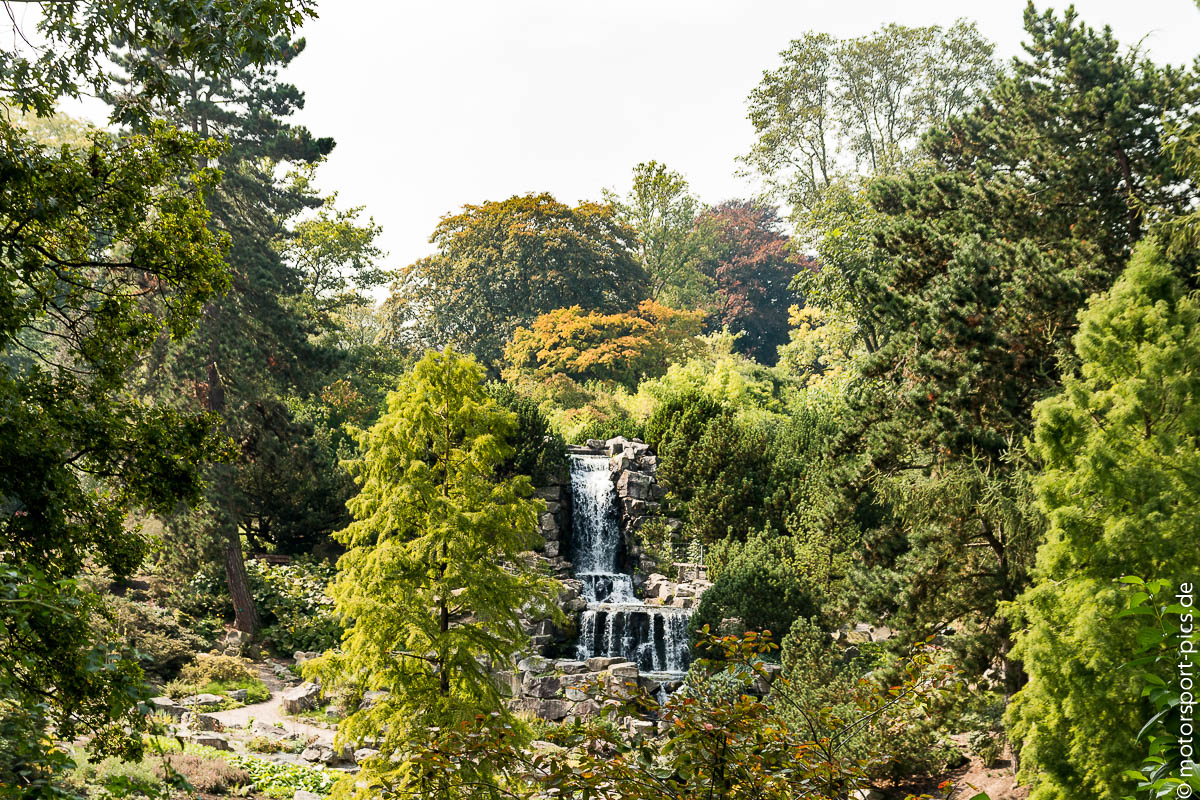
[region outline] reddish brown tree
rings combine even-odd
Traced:
[[[806,265],[788,251],[788,237],[782,230],[782,223],[775,208],[748,201],[728,201],[710,209],[697,223],[707,235],[709,256],[705,259],[705,271],[716,283],[719,307],[713,318],[714,323],[741,334],[736,345],[740,351],[764,364],[772,365],[778,360],[777,348],[788,341],[789,325],[789,307],[799,300],[789,287],[794,275]]]

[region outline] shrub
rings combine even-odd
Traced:
[[[308,791],[323,795],[328,794],[332,788],[335,778],[326,772],[297,764],[274,763],[250,756],[235,756],[229,759],[233,765],[245,770],[249,775],[254,790],[272,798],[283,800],[293,797],[297,790]]]
[[[164,757],[171,768],[185,778],[190,786],[197,791],[209,794],[226,794],[229,790],[250,784],[251,778],[247,771],[218,758],[207,758],[201,755],[192,753],[175,753]],[[164,780],[169,777],[162,763],[154,765],[153,769],[160,779]]]
[[[327,587],[335,572],[333,565],[323,561],[299,559],[290,564],[272,566],[256,559],[246,564],[253,597],[263,621],[262,640],[276,654],[289,655],[297,650],[324,651],[336,645],[341,636],[341,628],[333,613],[333,603],[327,592]]]
[[[716,632],[722,620],[728,618],[739,619],[744,623],[746,631],[771,631],[776,641],[784,637],[798,618],[814,616],[818,612],[817,589],[809,583],[802,574],[772,551],[768,537],[761,535],[741,546],[717,578],[713,586],[705,592],[689,623],[693,640],[697,640],[697,632],[706,625]]]
[[[141,655],[143,669],[149,676],[164,679],[174,676],[182,665],[196,652],[207,650],[212,642],[197,635],[181,623],[181,616],[167,609],[121,597],[109,597],[107,604],[107,618],[99,623],[100,633],[131,645]]]
[[[192,662],[184,666],[180,673],[180,679],[185,682],[195,684],[206,684],[211,682],[232,683],[242,681],[257,680],[244,659],[230,656],[210,654],[197,654]]]
[[[487,393],[503,407],[517,416],[517,427],[511,437],[509,444],[514,447],[514,452],[500,468],[501,477],[528,475],[535,485],[546,485],[553,478],[563,475],[567,465],[565,443],[561,437],[553,431],[548,420],[533,400],[520,396],[508,383],[492,382],[486,386]]]

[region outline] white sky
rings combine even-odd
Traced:
[[[626,189],[633,164],[655,158],[684,173],[701,199],[713,203],[752,192],[735,174],[735,157],[750,147],[752,129],[745,117],[745,98],[790,40],[811,29],[840,36],[863,35],[892,20],[906,25],[951,24],[959,15],[973,18],[1006,59],[1019,51],[1024,0],[997,0],[987,3],[940,0],[604,0],[422,0],[320,0],[320,18],[304,27],[308,46],[285,75],[308,94],[301,120],[317,135],[334,136],[338,145],[320,174],[322,187],[338,191],[341,204],[364,205],[383,227],[389,267],[402,266],[430,252],[428,236],[441,216],[464,205],[532,191],[548,191],[567,203],[599,198],[602,186]],[[1186,63],[1200,55],[1200,12],[1192,0],[1078,0],[1081,17],[1096,28],[1108,23],[1124,45],[1144,39],[1144,46],[1159,62]]]

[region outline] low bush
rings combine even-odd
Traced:
[[[231,764],[244,770],[250,775],[253,790],[269,797],[281,800],[292,798],[297,790],[308,791],[323,795],[329,794],[336,778],[324,771],[296,764],[275,763],[249,756],[234,756],[229,759]]]
[[[170,768],[183,777],[194,790],[209,794],[225,794],[234,789],[251,784],[251,776],[247,771],[218,758],[209,758],[195,753],[175,753],[164,757]],[[160,779],[169,779],[166,767],[163,763],[153,764],[153,769]]]
[[[154,795],[162,786],[164,781],[162,776],[155,768],[154,762],[148,759],[141,762],[128,762],[112,756],[93,762],[82,748],[71,751],[76,766],[66,775],[65,782],[68,788],[84,796],[90,797],[102,794],[133,794]]]
[[[197,654],[193,661],[181,669],[179,678],[166,684],[164,690],[170,697],[177,698],[204,693],[226,695],[231,691],[239,689],[246,691],[246,704],[262,702],[270,698],[270,692],[263,681],[252,672],[248,662],[243,659],[223,655]],[[236,707],[236,703],[230,702],[223,707]]]

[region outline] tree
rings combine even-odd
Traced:
[[[379,782],[405,775],[407,755],[434,731],[487,712],[506,714],[487,666],[502,668],[527,641],[520,622],[521,608],[553,608],[558,586],[527,565],[520,554],[532,549],[538,537],[537,520],[544,503],[530,498],[533,489],[528,476],[497,477],[497,472],[514,451],[508,443],[516,420],[485,392],[482,367],[473,359],[449,352],[427,354],[389,397],[387,413],[362,437],[363,455],[352,467],[362,491],[349,504],[356,520],[336,535],[347,548],[331,591],[345,631],[341,648],[326,655],[314,668],[326,689],[357,697],[367,690],[388,690],[387,696],[350,714],[339,726],[339,739],[349,744],[371,739],[382,755],[367,764],[357,783],[365,797]]]
[[[1141,726],[1151,713],[1134,671],[1121,667],[1138,650],[1134,627],[1116,618],[1126,602],[1117,580],[1125,575],[1156,574],[1173,586],[1193,579],[1200,568],[1194,526],[1200,515],[1200,298],[1186,290],[1176,267],[1165,260],[1156,242],[1143,242],[1113,289],[1090,299],[1073,342],[1080,366],[1065,378],[1062,392],[1037,404],[1033,448],[1045,466],[1037,481],[1039,502],[1050,523],[1046,541],[1038,551],[1034,586],[1020,597],[1021,625],[1016,652],[1030,676],[1029,684],[1017,695],[1010,713],[1014,740],[1021,743],[1022,776],[1033,784],[1035,800],[1062,800],[1084,796],[1115,800],[1133,789],[1124,779]]]
[[[773,208],[746,201],[730,201],[719,205],[705,213],[697,225],[708,233],[710,244],[705,257],[704,270],[714,280],[717,305],[713,318],[714,322],[740,334],[736,344],[737,349],[764,364],[773,365],[777,359],[777,348],[788,341],[789,308],[797,299],[789,288],[796,272],[806,267],[806,259],[792,259],[788,249],[788,237],[781,230],[781,221]]]
[[[1032,431],[1032,405],[1058,390],[1063,353],[1086,297],[1110,286],[1152,218],[1173,216],[1194,202],[1197,187],[1177,168],[1163,146],[1164,126],[1178,120],[1197,87],[1194,75],[1128,56],[1111,37],[1079,23],[1074,15],[1040,14],[1026,10],[1027,50],[977,107],[929,134],[924,143],[930,164],[871,182],[866,197],[879,215],[875,235],[884,269],[857,282],[863,307],[871,310],[877,349],[861,361],[863,382],[852,396],[841,452],[861,454],[862,461],[847,460],[847,492],[870,491],[893,503],[895,525],[881,525],[868,542],[870,567],[856,593],[888,602],[875,613],[894,613],[913,636],[955,626],[978,657],[1005,660],[1010,628],[998,608],[1023,590],[1042,525],[1029,493],[1029,462],[1017,444]],[[1021,686],[1020,670],[1008,663],[1003,671],[1009,693]]]
[[[766,73],[749,98],[749,117],[757,136],[754,147],[742,160],[765,180],[772,194],[796,210],[811,208],[830,185],[847,176],[892,174],[910,161],[923,132],[970,108],[995,77],[994,46],[980,35],[974,24],[961,19],[948,29],[935,26],[916,28],[890,24],[867,36],[840,41],[828,34],[809,32],[780,54],[784,64]]]
[[[384,279],[375,262],[381,255],[374,243],[379,231],[373,222],[358,223],[359,210],[341,211],[314,193],[311,170],[335,144],[288,120],[303,105],[304,96],[296,87],[279,80],[278,73],[304,50],[304,41],[274,37],[268,63],[260,67],[241,60],[220,72],[206,72],[193,62],[163,72],[177,102],[150,102],[147,111],[204,136],[219,136],[229,144],[219,160],[224,180],[205,198],[216,222],[231,238],[228,260],[233,281],[229,292],[207,303],[195,332],[183,342],[162,342],[145,369],[145,388],[166,403],[185,408],[203,408],[221,419],[224,432],[238,445],[237,459],[209,469],[205,506],[199,514],[174,515],[168,522],[168,534],[187,545],[177,549],[184,562],[222,560],[239,630],[253,633],[259,624],[245,573],[242,534],[253,542],[278,544],[285,551],[303,550],[345,522],[341,507],[351,488],[327,431],[296,417],[298,407],[311,403],[333,379],[347,353],[337,335],[342,311],[357,299],[355,293]],[[154,96],[134,68],[144,55],[131,47],[121,55],[123,97]],[[281,468],[298,480],[282,487],[273,471]]]
[[[632,312],[609,314],[583,311],[579,306],[551,311],[536,318],[529,328],[518,328],[506,348],[506,357],[513,375],[525,373],[544,378],[552,374],[562,374],[579,381],[592,379],[614,381],[632,389],[645,377],[656,377],[665,372],[669,364],[680,361],[698,349],[697,338],[702,331],[703,312],[678,311],[646,299]]]
[[[612,206],[586,202],[572,209],[547,194],[528,195],[465,207],[462,213],[444,217],[430,238],[439,251],[402,269],[389,301],[395,330],[410,330],[421,345],[435,347],[452,345],[475,354],[488,369],[495,369],[502,356],[504,344],[519,326],[528,324],[540,314],[573,306],[604,313],[617,313],[633,307],[647,295],[647,276],[633,254],[637,234],[618,220]]]
[[[639,163],[634,169],[631,191],[624,199],[606,189],[604,197],[615,209],[619,219],[637,232],[637,255],[649,279],[649,299],[680,309],[701,308],[708,310],[713,304],[713,285],[711,277],[703,273],[699,267],[704,244],[702,233],[695,224],[702,210],[701,204],[691,193],[683,175],[656,161]]]
[[[4,176],[0,305],[0,555],[0,717],[5,741],[0,785],[25,796],[61,796],[55,782],[64,763],[48,733],[70,740],[88,733],[94,753],[139,756],[145,719],[136,709],[144,678],[133,654],[97,633],[96,618],[107,613],[99,596],[75,579],[86,562],[102,577],[124,579],[140,567],[150,539],[128,520],[135,510],[163,511],[199,498],[204,465],[222,449],[205,416],[154,405],[130,385],[129,372],[159,337],[185,336],[206,302],[229,284],[222,257],[226,238],[212,227],[204,199],[219,176],[205,166],[221,152],[218,143],[159,124],[119,139],[105,132],[88,131],[84,148],[73,134],[48,147],[31,138],[40,125],[19,126],[0,118],[0,171]],[[261,64],[268,35],[291,31],[305,14],[303,4],[288,2],[219,3],[203,9],[221,36],[163,35],[158,18],[195,19],[196,4],[174,0],[122,3],[63,2],[43,5],[38,32],[53,45],[31,59],[15,49],[0,53],[0,86],[5,104],[48,115],[59,97],[108,82],[98,62],[115,36],[140,43],[170,44],[155,59],[142,62],[143,74],[154,77],[186,57],[221,65],[235,58]]]

